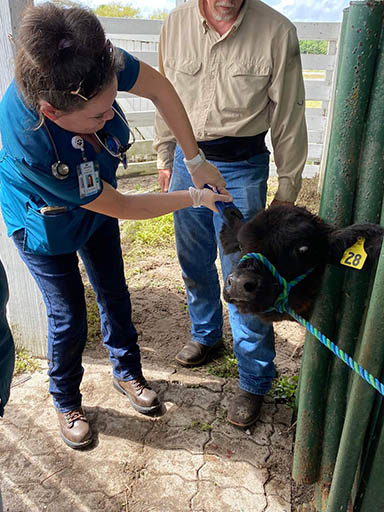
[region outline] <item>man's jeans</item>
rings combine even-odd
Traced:
[[[28,267],[43,295],[48,317],[48,355],[50,384],[49,390],[52,395],[55,407],[63,413],[81,406],[81,394],[79,389],[83,374],[81,359],[87,336],[87,321],[84,289],[79,270],[77,253],[72,253],[56,256],[30,254],[23,251],[23,230],[19,230],[12,236],[22,258]],[[129,292],[125,281],[118,223],[117,219],[107,219],[79,251],[91,283],[97,297],[104,343],[109,352],[113,368],[113,375],[120,380],[130,380],[141,375],[140,353],[137,343],[137,333],[131,321],[131,305]]]
[[[239,261],[240,253],[227,255],[223,254],[219,238],[222,222],[221,216],[206,208],[194,208],[190,207],[176,212],[174,217],[177,252],[187,293],[188,307],[192,325],[192,339],[204,345],[213,346],[221,339],[223,322],[219,280],[215,263],[219,246],[223,279],[232,271]],[[270,389],[275,370],[273,361],[275,356],[273,329],[271,325],[264,324],[256,316],[239,314],[235,306],[228,304],[229,315],[233,336],[234,353],[238,361],[240,389],[256,394],[263,395]],[[227,183],[227,190],[232,194],[235,205],[240,209],[246,220],[265,207],[267,183],[269,168],[269,152],[256,155],[249,160],[234,162],[212,162],[221,172]],[[170,191],[186,189],[194,184],[183,162],[183,153],[177,145],[175,156]]]

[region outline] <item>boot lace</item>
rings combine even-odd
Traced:
[[[145,390],[143,389],[152,389],[149,385],[144,376],[141,376],[137,378],[132,380],[131,382],[138,396],[139,395]]]
[[[70,429],[74,424],[75,422],[79,420],[87,422],[87,419],[81,409],[75,409],[77,410],[70,411],[64,414],[65,419],[68,426]]]

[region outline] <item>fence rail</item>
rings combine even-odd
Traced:
[[[326,130],[336,65],[337,44],[340,28],[340,23],[304,23],[298,22],[296,24],[299,40],[319,40],[328,42],[328,54],[301,54],[307,103],[306,116],[309,143],[308,154],[308,160],[303,176],[312,176],[319,173],[321,163],[325,150]],[[106,18],[100,18],[108,36],[115,45],[125,49],[141,60],[156,68],[158,61],[158,45],[161,26],[161,21],[155,20],[141,20]],[[144,168],[146,173],[155,172],[155,156],[148,141],[153,141],[154,105],[148,100],[136,97],[128,93],[119,93],[118,99],[127,116],[129,122],[135,130],[138,141],[134,157],[129,167],[129,174],[140,174]],[[272,150],[269,136],[267,136],[267,145]],[[272,160],[271,173],[275,172],[272,153]],[[143,164],[136,161],[141,157],[146,160]],[[141,143],[140,139],[145,140],[145,144]]]

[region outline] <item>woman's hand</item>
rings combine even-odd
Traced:
[[[207,188],[201,189],[190,187],[189,190],[193,203],[193,207],[205,206],[218,214],[218,210],[215,203],[218,202],[230,202],[234,199],[228,193],[222,194],[217,193]]]

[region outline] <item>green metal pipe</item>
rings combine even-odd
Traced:
[[[348,503],[352,490],[367,428],[369,423],[370,415],[376,395],[376,390],[358,376],[354,374],[353,378],[343,431],[341,439],[328,501],[327,512],[335,512],[346,511]],[[358,361],[361,365],[374,375],[380,375],[384,362],[384,316],[382,312],[382,306],[384,302],[384,245],[380,257],[363,332],[362,341]]]
[[[354,507],[354,512],[370,512],[384,509],[384,489],[383,478],[384,456],[384,431],[383,427],[384,421],[384,408],[383,399],[380,398],[381,405],[380,412],[376,422],[376,427],[373,433],[371,434],[372,442],[366,458],[367,462],[363,475],[360,488],[359,489]]]
[[[382,92],[384,88],[384,47],[381,43],[377,62],[365,132],[363,138],[362,149],[355,200],[354,216],[353,221],[357,223],[369,222],[378,223],[380,218],[381,204],[384,191],[384,164],[383,153],[384,131],[384,103],[382,99]],[[334,358],[332,364],[326,414],[325,419],[321,470],[321,484],[327,484],[331,482],[344,420],[348,381],[351,372],[342,362]],[[336,339],[337,346],[353,357],[369,293],[370,284],[373,276],[370,267],[360,271],[349,270],[346,274],[343,289],[343,297],[340,316],[342,320]],[[383,44],[383,32],[380,40]]]
[[[384,398],[381,396],[376,396],[376,401],[373,412],[370,419],[370,427],[367,431],[366,438],[367,442],[363,454],[361,464],[362,469],[361,474],[360,484],[354,506],[354,512],[370,512],[374,510],[384,510],[384,477],[382,469],[384,462]],[[384,197],[381,215],[380,223],[384,228]],[[384,372],[382,369],[381,376],[381,382],[383,382],[384,376]],[[384,243],[381,251],[384,252]]]
[[[362,136],[370,95],[375,66],[378,44],[381,32],[383,4],[378,1],[364,2],[351,1],[350,5],[345,35],[345,42],[339,70],[339,78],[336,90],[335,104],[332,127],[332,135],[329,146],[323,194],[325,199],[322,210],[322,215],[326,220],[331,219],[339,226],[344,226],[350,224],[352,217],[352,210],[361,146]],[[332,168],[331,176],[327,169]]]
[[[324,393],[327,387],[328,365],[332,354],[311,335],[307,333],[305,341],[302,363],[300,373],[300,382],[296,434],[293,465],[293,478],[297,483],[311,484],[317,481],[319,474],[322,445],[324,414]],[[326,335],[331,338],[335,326],[334,313],[340,293],[343,269],[327,267],[324,274],[324,278],[320,293],[320,297],[333,297],[328,301],[321,298],[317,300],[311,317],[311,323],[317,327]]]
[[[337,88],[331,138],[319,215],[327,221],[340,227],[350,224],[352,217],[352,207],[357,177],[359,156],[363,129],[374,68],[371,61],[377,48],[381,25],[378,21],[379,2],[374,2],[368,6],[368,2],[352,2],[346,23],[343,56],[339,69],[340,77]],[[293,468],[293,478],[299,483],[315,483],[319,477],[325,403],[330,355],[311,335],[307,334],[301,370],[298,404],[298,415]],[[326,268],[322,287],[311,318],[311,323],[331,339],[334,333],[335,317],[334,312],[337,311],[344,271],[338,267]]]

